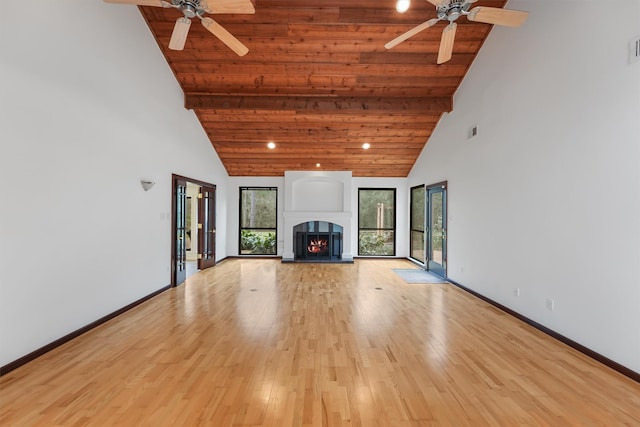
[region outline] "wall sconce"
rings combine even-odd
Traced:
[[[141,179],[143,180],[140,180],[141,185],[145,192],[151,189],[155,184],[155,182],[147,180]]]

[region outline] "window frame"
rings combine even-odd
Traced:
[[[238,256],[276,256],[278,251],[277,245],[278,237],[278,188],[271,186],[240,186],[239,191],[238,234]],[[251,190],[267,190],[275,192],[275,205],[274,226],[273,228],[251,227],[243,227],[243,192]],[[274,244],[273,253],[263,254],[242,254],[242,234],[243,230],[247,230],[263,232],[273,232],[275,236],[275,242]]]
[[[358,189],[358,210],[357,214],[358,216],[357,239],[357,248],[358,256],[367,257],[396,257],[397,235],[397,189],[385,187],[383,188],[363,187]],[[393,193],[393,228],[367,228],[361,227],[360,215],[361,209],[361,195],[363,191],[388,191]],[[393,231],[393,249],[391,254],[385,255],[362,255],[360,241],[361,235],[361,231]]]

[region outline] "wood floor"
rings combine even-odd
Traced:
[[[353,264],[282,264],[278,260],[232,259],[192,276],[185,285],[170,290],[36,360],[0,378],[0,426],[196,426],[574,426],[640,425],[640,385],[449,284],[405,284],[391,268],[410,268],[413,264],[402,260],[358,260]]]

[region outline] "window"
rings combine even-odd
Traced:
[[[275,255],[277,250],[276,246],[277,226],[277,188],[265,187],[240,187],[240,216],[239,220],[240,226],[240,237],[239,253],[242,255]]]
[[[358,255],[365,256],[395,256],[395,211],[396,193],[395,189],[359,189],[358,196]]]
[[[410,199],[410,257],[422,263],[425,262],[425,208],[425,187],[422,185],[411,188]]]

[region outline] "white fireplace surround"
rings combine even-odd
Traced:
[[[290,171],[286,171],[284,182],[284,207],[283,216],[284,220],[283,261],[294,261],[293,240],[293,229],[296,225],[310,221],[325,221],[343,226],[343,252],[341,256],[343,261],[353,261],[352,244],[353,215],[350,210],[352,193],[351,188],[352,172]]]

